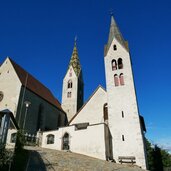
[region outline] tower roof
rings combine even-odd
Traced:
[[[76,75],[79,76],[79,75],[81,71],[81,67],[78,55],[77,45],[76,44],[76,39],[74,45],[74,46],[72,54],[69,65],[69,67],[72,66],[74,70]]]
[[[120,31],[118,26],[117,25],[116,20],[115,22],[114,16],[111,16],[111,20],[110,29],[109,33],[108,42],[106,46],[107,50],[106,48],[107,51],[106,52],[108,51],[109,47],[110,47],[112,42],[115,37],[121,45],[125,48],[127,49],[125,50],[128,50],[127,43],[124,39]]]

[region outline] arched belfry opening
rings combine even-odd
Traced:
[[[122,58],[119,58],[118,61],[118,69],[123,69],[123,63]]]
[[[68,83],[68,88],[72,88],[72,80],[69,80]]]
[[[62,150],[70,150],[69,141],[69,134],[66,132],[62,138]]]
[[[112,71],[117,70],[117,64],[115,59],[114,58],[111,62],[112,67]]]

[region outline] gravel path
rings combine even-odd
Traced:
[[[143,171],[143,170],[135,166],[129,166],[117,164],[97,159],[83,155],[69,152],[53,150],[36,147],[24,147],[28,150],[30,150],[30,156],[27,167],[26,171]]]

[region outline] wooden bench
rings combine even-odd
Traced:
[[[124,163],[129,163],[133,164],[136,163],[135,159],[137,159],[133,156],[119,156],[118,159],[121,164]]]

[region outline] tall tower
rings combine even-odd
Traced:
[[[146,170],[146,156],[144,142],[144,133],[141,126],[135,90],[134,83],[131,61],[128,44],[123,38],[121,33],[115,21],[113,16],[111,16],[111,22],[109,36],[108,41],[105,47],[104,54],[105,67],[106,83],[108,103],[108,115],[109,128],[111,132],[112,138],[113,152],[113,156],[116,162],[118,162],[118,156],[134,156],[136,159],[136,164],[140,166]]]
[[[76,44],[76,39],[74,45],[74,46],[72,54],[68,68],[65,76],[63,80],[63,84],[62,101],[62,106],[63,110],[67,113],[68,121],[73,117],[82,106],[83,104],[83,86],[84,86],[83,82],[82,71],[78,55],[78,52]]]

